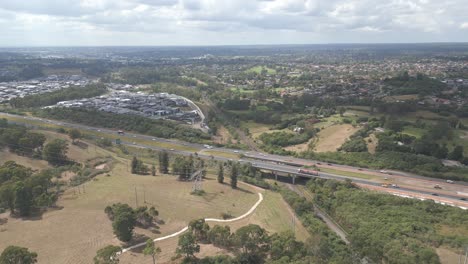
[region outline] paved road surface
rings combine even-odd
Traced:
[[[273,155],[261,152],[248,151],[231,149],[221,147],[210,149],[210,150],[232,155],[233,154],[245,157],[239,160],[242,164],[248,162],[258,168],[311,178],[314,176],[298,173],[298,167],[284,163],[303,164],[311,165],[317,163],[318,161],[309,160],[292,157]],[[131,133],[127,133],[121,137],[123,144],[138,147],[147,148],[157,150],[167,150],[167,148],[152,146],[149,142],[153,142],[170,143],[181,148],[168,150],[176,154],[187,155],[195,154],[195,152],[184,150],[184,148],[189,147],[197,150],[196,153],[200,157],[222,161],[233,160],[224,155],[207,155],[202,152],[197,152],[205,148],[202,144],[192,143],[171,139],[158,138],[145,135]],[[405,192],[405,196],[418,197],[422,195],[438,202],[457,206],[466,209],[468,208],[468,202],[459,199],[466,197],[459,193],[468,193],[468,183],[462,182],[457,182],[449,185],[458,187],[460,191],[447,193],[446,191],[428,189],[426,190],[412,186],[399,187],[398,191]],[[116,135],[116,130],[103,128],[99,128],[78,124],[52,120],[43,119],[35,117],[23,116],[1,113],[0,115],[16,118],[15,123],[22,123],[22,120],[34,121],[43,124],[52,124],[69,128],[76,128],[100,133],[103,135]],[[374,180],[370,180],[344,176],[320,171],[319,176],[321,178],[339,180],[350,179],[355,183],[359,184],[364,187],[371,187],[377,190],[393,194],[395,194],[395,190],[391,188],[374,188],[382,185]],[[393,172],[394,176],[410,178],[416,181],[423,181],[441,185],[443,189],[448,183],[440,179],[431,178],[400,172]],[[360,168],[347,165],[329,164],[337,169],[353,169],[378,174],[382,174],[376,170]],[[135,139],[148,141],[148,144],[142,143],[133,143]],[[28,124],[28,121],[22,124]]]

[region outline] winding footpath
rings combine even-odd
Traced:
[[[208,218],[204,218],[205,222],[210,222],[225,223],[234,222],[242,219],[248,216],[253,213],[258,206],[263,200],[263,195],[260,193],[258,193],[259,198],[257,202],[244,214],[238,217],[231,219],[224,219]],[[162,237],[157,238],[152,241],[156,242],[166,240],[180,235],[188,230],[188,226],[185,227],[179,231],[169,235]],[[136,248],[147,245],[145,241],[141,243],[137,244],[130,247],[126,248],[121,251],[121,254]]]

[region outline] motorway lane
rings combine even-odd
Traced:
[[[213,148],[209,150],[224,152],[227,153],[243,155],[254,160],[242,162],[251,162],[256,167],[263,169],[298,175],[305,177],[311,178],[311,175],[301,174],[297,171],[298,167],[282,164],[286,160],[295,162],[299,164],[306,164],[311,165],[317,162],[317,161],[274,155],[258,152],[220,148]],[[198,150],[205,149],[202,144],[184,142],[179,140],[158,138],[150,136],[131,133],[119,136],[123,139],[122,144],[132,146],[157,150],[167,150],[167,148],[159,147],[144,144],[134,143],[131,140],[136,139],[173,144],[182,146],[191,147]],[[112,129],[90,127],[85,125],[52,120],[48,120],[35,117],[22,116],[3,113],[2,114],[16,118],[30,120],[62,126],[107,134],[115,135],[116,131]],[[348,178],[357,183],[370,186],[380,186],[380,183],[361,179],[328,173],[320,172],[319,177],[327,179],[342,180]],[[419,194],[430,195],[438,190],[431,192],[418,189],[404,188],[400,188],[400,190]],[[220,156],[207,155],[196,152],[200,157],[209,158],[222,161],[232,160],[232,159]],[[195,154],[195,152],[183,150],[171,149],[170,152],[183,155],[188,155]],[[441,192],[438,197],[455,200],[464,203],[458,199],[462,196],[442,194]],[[415,176],[414,178],[443,184],[443,180],[434,179],[421,176]],[[357,169],[359,168],[345,165],[332,164],[336,168],[350,168]],[[398,171],[397,175],[406,175]],[[365,169],[369,171],[381,172]],[[435,195],[434,200],[438,199]],[[409,177],[413,178],[413,176],[404,176]],[[468,202],[465,206],[468,207]],[[20,121],[15,121],[19,123]]]
[[[459,208],[468,208],[468,202],[459,200],[459,197],[455,195],[439,194],[436,196],[431,195],[433,192],[422,190],[403,187],[395,188],[383,188],[380,183],[370,181],[362,179],[338,175],[323,172],[319,172],[318,178],[337,180],[342,181],[345,179],[351,179],[353,183],[365,188],[379,191],[405,197],[410,197],[435,200],[440,203],[461,207]],[[240,163],[251,163],[253,167],[261,169],[296,175],[307,178],[315,178],[318,176],[313,176],[306,174],[298,173],[298,167],[264,161],[254,160],[249,160],[241,159]],[[221,156],[217,156],[202,154],[196,154],[202,158],[211,159],[224,162],[233,159]],[[122,142],[122,144],[126,144],[137,147],[154,149],[155,150],[164,150],[161,148],[145,145],[129,143],[130,142]],[[171,153],[182,155],[192,155],[195,153],[188,151],[173,150]]]

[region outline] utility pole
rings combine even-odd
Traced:
[[[465,257],[464,264],[467,264],[468,256],[468,247],[466,247],[465,250]]]
[[[138,209],[138,201],[137,192],[136,185],[134,191],[135,189],[135,200],[136,206]]]
[[[293,215],[292,218],[292,231],[295,236],[295,215]]]

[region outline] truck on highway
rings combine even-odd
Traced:
[[[298,173],[300,173],[312,175],[316,176],[320,175],[318,173],[318,171],[314,170],[302,169],[298,169]]]
[[[381,187],[388,188],[390,185],[386,183],[382,184],[381,183]]]
[[[439,185],[437,184],[433,187],[436,189],[441,189],[443,188]]]
[[[118,129],[117,134],[122,135],[124,135],[125,134],[123,130],[119,130]]]

